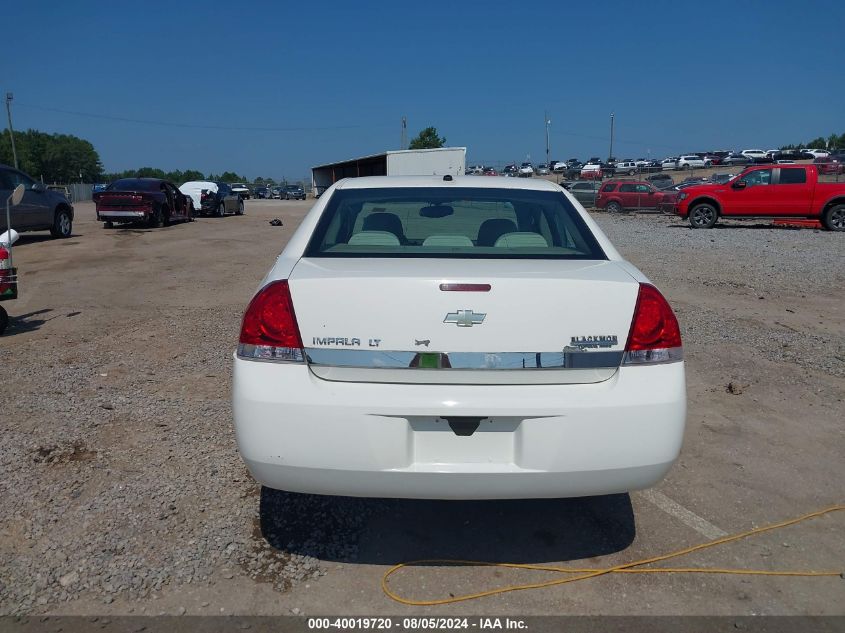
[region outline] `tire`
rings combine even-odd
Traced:
[[[0,335],[2,335],[5,331],[8,326],[10,320],[8,314],[4,308],[0,307]]]
[[[690,170],[691,168],[692,167],[688,164],[684,164],[682,168],[684,170]]]
[[[701,203],[694,206],[690,211],[688,216],[690,225],[693,229],[705,228],[709,229],[715,225],[718,218],[718,211],[712,204],[706,203]]]
[[[606,211],[610,213],[622,213],[624,210],[620,203],[612,201],[606,205]]]
[[[635,172],[634,170],[630,170],[626,173],[630,176],[632,176],[636,173]]]
[[[70,212],[67,209],[61,208],[55,212],[53,224],[50,229],[51,235],[55,238],[67,238],[71,236],[72,232],[72,220],[70,216]]]
[[[236,213],[236,215],[244,215],[244,204],[243,200],[240,200],[239,203],[238,209]]]
[[[840,232],[845,230],[845,204],[837,204],[826,209],[822,215],[822,224],[827,230]]]
[[[150,216],[148,220],[148,224],[150,228],[161,228],[164,224],[164,214],[162,209],[159,205]]]
[[[216,216],[220,217],[224,217],[226,215],[225,208],[225,204],[222,202],[220,202],[217,208]]]
[[[106,229],[113,229],[114,227],[114,223],[111,221],[106,221],[105,223],[104,221],[103,228]]]

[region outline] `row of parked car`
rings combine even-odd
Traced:
[[[761,217],[806,219],[817,220],[825,228],[832,231],[845,231],[845,183],[819,182],[820,164],[771,163],[747,167],[739,174],[718,174],[705,178],[689,178],[676,185],[668,174],[655,174],[641,181],[613,179],[604,181],[586,180],[562,184],[583,206],[603,209],[613,213],[649,210],[676,214],[688,220],[693,228],[711,228],[721,218],[757,218]],[[668,186],[661,186],[666,179],[672,184]]]
[[[785,164],[801,160],[811,160],[820,166],[819,174],[839,174],[845,172],[845,150],[826,150],[809,148],[793,150],[773,150],[745,149],[738,152],[724,150],[690,153],[657,160],[643,158],[601,161],[597,156],[583,162],[576,158],[534,166],[531,162],[515,163],[505,166],[500,174],[495,168],[475,165],[466,168],[466,175],[529,177],[536,175],[560,174],[567,179],[600,179],[620,175],[630,175],[667,171],[687,171],[723,165],[732,167],[759,164]]]
[[[273,188],[261,187],[251,190],[243,183],[229,183],[209,181],[189,181],[178,187],[169,181],[152,178],[129,178],[118,180],[93,194],[98,220],[103,222],[105,228],[111,228],[117,223],[142,222],[152,227],[159,227],[175,221],[191,221],[198,215],[224,216],[244,214],[244,200],[252,197],[288,199],[305,199],[305,193],[299,185],[278,186]]]
[[[251,196],[258,199],[306,200],[306,194],[303,188],[299,185],[261,186],[255,187],[251,192],[245,184],[240,186],[247,190],[244,196],[248,200]]]

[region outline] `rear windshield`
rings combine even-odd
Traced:
[[[121,179],[112,183],[107,187],[107,191],[160,191],[161,185],[161,181],[157,180],[141,179]]]
[[[581,217],[563,193],[509,189],[439,188],[379,188],[339,190],[333,194],[319,221],[305,254],[309,257],[458,258],[517,259],[606,259],[605,255]]]

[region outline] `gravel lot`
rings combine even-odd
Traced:
[[[590,566],[622,562],[706,540],[694,528],[641,492],[600,499],[457,503],[345,499],[262,493],[240,462],[233,437],[229,401],[230,365],[241,313],[253,290],[312,202],[248,201],[245,217],[210,218],[157,230],[137,228],[105,230],[94,221],[91,203],[78,204],[74,237],[60,242],[37,233],[24,236],[14,252],[21,276],[21,300],[4,304],[14,322],[0,342],[0,417],[3,421],[0,442],[0,610],[1,614],[240,613],[505,613],[662,614],[843,613],[843,580],[648,575],[604,578],[538,592],[523,592],[435,609],[403,607],[383,597],[378,583],[387,566],[402,560],[441,557],[547,563],[587,559]],[[595,215],[613,242],[663,290],[677,310],[685,337],[690,402],[687,435],[681,459],[658,493],[728,533],[843,502],[842,470],[845,379],[845,236],[818,231],[777,228],[766,222],[735,223],[709,231],[693,231],[672,217]],[[683,564],[765,568],[845,568],[845,517],[833,515],[798,528],[696,556]],[[396,588],[420,598],[532,579],[528,571],[505,575],[497,569],[420,567],[396,579]],[[274,216],[284,219],[283,228],[267,224]]]

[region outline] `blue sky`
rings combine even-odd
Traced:
[[[313,164],[399,148],[401,116],[408,118],[409,136],[433,124],[451,145],[468,146],[468,161],[489,163],[545,159],[544,110],[551,119],[552,159],[608,154],[609,114],[615,112],[617,157],[663,156],[687,151],[773,147],[845,131],[845,55],[841,43],[845,1],[664,2],[413,2],[324,1],[307,3],[121,2],[16,2],[3,9],[4,36],[0,39],[0,90],[13,92],[14,127],[75,134],[92,141],[108,171],[144,166],[219,172],[230,168],[249,177],[302,177]]]

